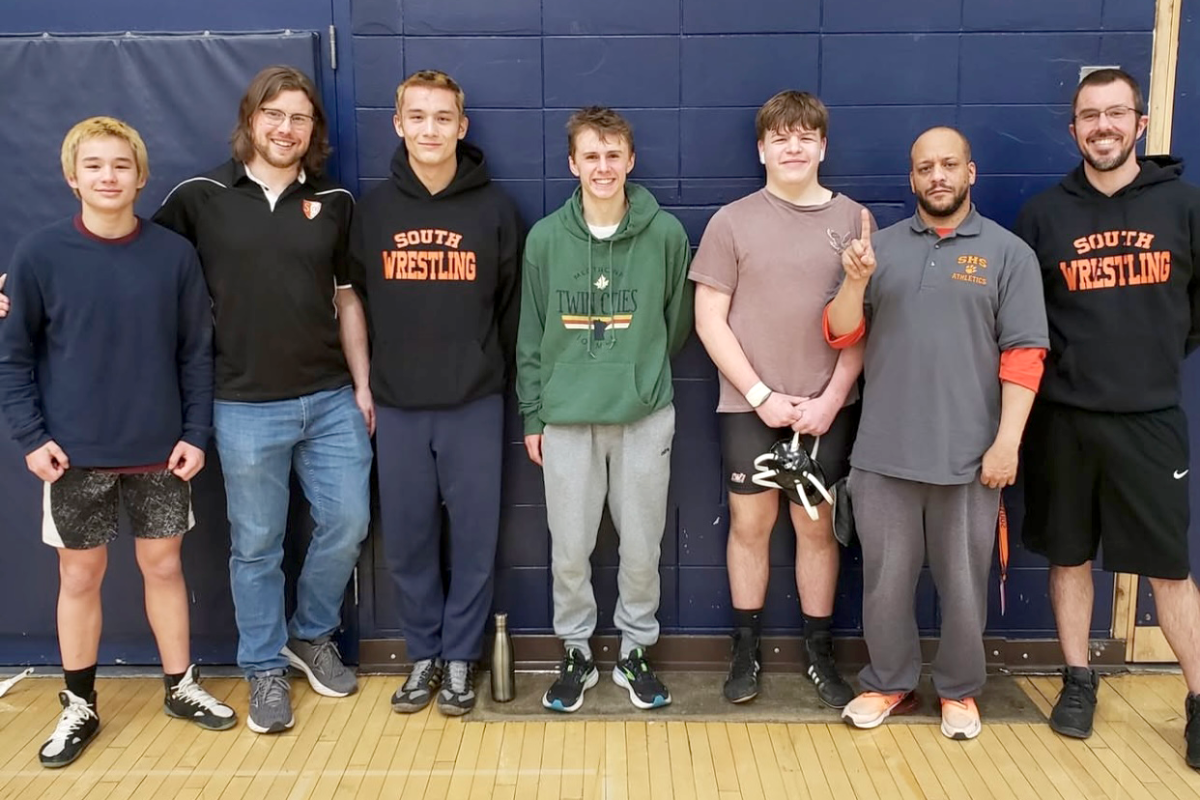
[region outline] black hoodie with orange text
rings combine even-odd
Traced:
[[[1163,155],[1139,159],[1141,170],[1135,180],[1109,197],[1091,186],[1081,164],[1056,185],[1033,197],[1021,210],[1014,231],[1036,251],[1042,271],[1051,347],[1038,396],[1049,401],[1088,410],[1120,413],[1154,411],[1180,404],[1182,359],[1200,343],[1200,189],[1181,180],[1183,162]]]
[[[457,144],[457,173],[448,187],[432,195],[411,169],[403,141],[392,159],[390,179],[370,190],[357,205],[350,233],[351,282],[367,302],[372,337],[371,386],[376,404],[403,409],[453,408],[505,390],[512,378],[520,296],[519,285],[524,231],[514,203],[499,186],[491,182],[482,151],[465,141]]]

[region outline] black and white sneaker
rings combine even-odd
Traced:
[[[414,663],[411,672],[403,685],[391,697],[392,710],[397,713],[415,713],[426,707],[437,692],[443,680],[443,661],[439,658],[421,659]]]
[[[759,641],[749,629],[738,629],[733,635],[732,655],[729,673],[723,687],[723,693],[726,699],[735,704],[749,701],[755,698],[759,692],[759,676],[761,669],[761,654]]]
[[[100,725],[96,707],[96,697],[94,691],[89,699],[82,698],[67,690],[61,690],[58,695],[63,709],[54,731],[39,751],[39,759],[43,767],[52,768],[64,767],[77,759],[96,735]]]
[[[585,691],[598,683],[598,672],[593,661],[587,658],[580,650],[572,648],[566,653],[561,664],[558,678],[543,696],[542,703],[545,708],[556,711],[568,713],[577,711],[582,705]]]
[[[647,660],[644,649],[636,647],[628,656],[618,661],[613,672],[613,679],[615,683],[628,691],[631,702],[638,708],[645,710],[662,707],[671,703],[671,696],[669,690],[658,678]]]
[[[476,696],[474,688],[474,664],[466,661],[454,660],[447,663],[446,678],[438,695],[437,708],[442,714],[450,716],[463,716],[475,708]]]
[[[226,730],[235,726],[238,719],[233,709],[215,698],[202,688],[199,682],[200,675],[197,665],[190,665],[182,680],[172,688],[168,688],[164,703],[164,710],[167,715],[176,718],[190,720],[200,727],[212,731]]]
[[[826,631],[811,635],[804,643],[809,664],[806,673],[816,688],[819,699],[826,705],[833,708],[842,709],[856,697],[854,691],[840,675],[834,659],[832,635]]]

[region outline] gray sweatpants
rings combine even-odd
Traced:
[[[957,700],[979,695],[986,680],[986,658],[982,639],[987,615],[988,579],[995,540],[1000,490],[990,489],[976,480],[967,484],[943,486],[905,480],[853,469],[848,480],[857,531],[862,544],[864,579],[864,633],[871,661],[858,675],[863,689],[889,693],[912,690],[917,686],[922,663],[915,612],[915,590],[926,553],[939,597],[942,621],[937,654],[932,665],[933,683],[940,697]]]
[[[618,596],[613,620],[622,633],[621,657],[637,647],[649,647],[658,640],[659,626],[656,616],[660,600],[659,558],[665,523],[671,447],[675,422],[674,405],[670,405],[628,425],[547,425],[544,430],[543,453],[548,523],[551,535],[555,634],[570,648],[578,648],[591,658],[589,641],[597,622],[597,608],[591,581],[591,562],[606,497],[619,538]]]

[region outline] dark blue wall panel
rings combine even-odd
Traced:
[[[863,34],[824,37],[821,70],[823,78],[821,97],[829,105],[913,105],[954,104],[957,98],[957,87],[953,71],[959,57],[960,37],[952,34]],[[880,69],[880,65],[896,65],[890,69]]]
[[[960,28],[962,0],[924,0],[918,3],[900,3],[893,0],[839,0],[839,2],[828,2],[823,5],[822,31],[826,33],[847,33],[856,34],[882,32],[947,31],[957,32]],[[868,60],[874,59],[863,51]]]
[[[742,0],[738,2],[724,2],[720,0],[685,0],[681,3],[683,10],[683,32],[689,34],[779,33],[812,32],[820,30],[821,3],[810,0]]]
[[[680,70],[682,75],[682,105],[687,106],[697,105],[758,106],[754,98],[767,98],[780,91],[797,87],[814,87],[818,81],[820,36],[812,35],[746,35],[742,36],[693,36],[684,38]]]
[[[443,0],[403,0],[403,16],[405,33],[409,35],[518,34],[541,34],[541,0],[506,0],[502,3],[491,0],[457,0],[450,2]]]
[[[609,0],[603,3],[597,3],[590,0],[554,0],[550,2],[543,2],[542,13],[543,34],[552,35],[635,35],[678,34],[680,30],[680,0]]]
[[[574,108],[585,105],[673,107],[679,103],[680,70],[679,65],[680,39],[676,37],[609,37],[546,37],[543,42],[544,64],[544,102],[547,107]]]

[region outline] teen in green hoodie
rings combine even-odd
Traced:
[[[582,706],[584,692],[599,681],[589,646],[597,615],[589,565],[606,499],[620,537],[617,603],[613,619],[622,632],[620,657],[612,676],[639,709],[668,705],[671,695],[652,670],[644,649],[657,642],[660,591],[658,565],[665,520],[674,414],[670,359],[683,345],[692,327],[692,298],[687,276],[691,248],[681,223],[659,206],[647,189],[624,182],[635,161],[631,126],[612,110],[592,107],[577,112],[568,120],[569,165],[581,184],[564,206],[535,225],[527,238],[517,348],[517,389],[530,459],[543,467],[551,538],[555,631],[567,648],[558,678],[542,698],[545,708],[572,713]]]

